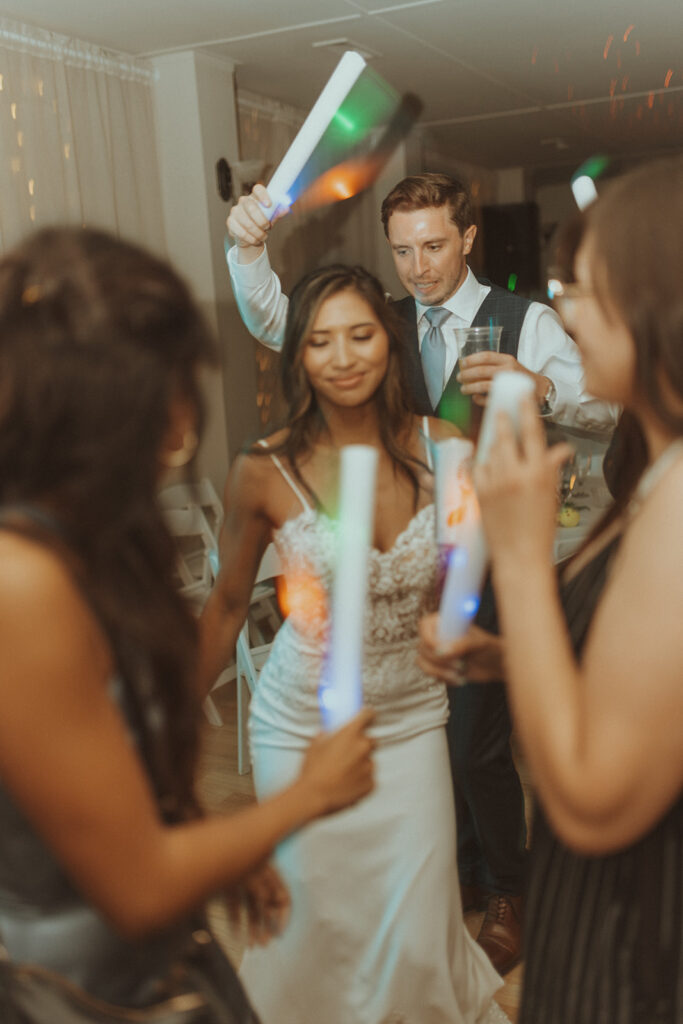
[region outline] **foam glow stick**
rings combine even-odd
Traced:
[[[461,489],[462,495],[460,521],[453,526],[447,571],[439,611],[439,638],[442,643],[453,642],[464,634],[477,611],[488,560],[488,551],[481,520],[479,506],[470,480],[470,491]],[[528,375],[517,372],[505,371],[494,376],[484,413],[475,460],[485,462],[495,435],[497,414],[502,411],[511,417],[515,430],[519,433],[519,404],[524,397],[533,393],[534,383]],[[461,480],[467,480],[461,469]]]
[[[438,632],[440,643],[454,642],[465,634],[478,609],[488,561],[488,550],[481,522],[478,504],[474,496],[470,504],[469,517],[459,525],[457,543],[449,552],[447,571],[440,603]]]
[[[582,211],[592,204],[598,197],[597,189],[592,178],[587,175],[580,175],[572,181],[571,188],[578,208]]]
[[[272,219],[278,209],[291,207],[293,200],[289,192],[346,97],[366,66],[364,58],[354,51],[347,51],[341,59],[266,187],[273,203],[270,208],[262,208],[268,219]]]
[[[439,546],[454,546],[457,542],[459,525],[464,521],[467,509],[466,505],[473,492],[470,467],[474,452],[474,443],[463,438],[450,438],[433,444],[435,471],[436,535]]]
[[[453,641],[463,635],[477,610],[487,561],[486,545],[480,523],[479,508],[471,477],[471,465],[474,448],[472,441],[454,438],[435,444],[435,476],[437,543],[448,552],[447,570],[439,610],[439,638],[442,643]]]
[[[329,729],[337,728],[350,719],[362,706],[362,673],[365,606],[367,587],[367,565],[374,519],[375,489],[378,454],[375,448],[363,445],[351,445],[342,448],[336,567],[332,593],[330,650],[319,693],[323,725]]]
[[[494,376],[484,411],[475,459],[479,463],[485,462],[496,434],[496,421],[498,413],[505,412],[511,418],[515,432],[519,435],[519,407],[522,399],[533,394],[535,381],[525,373],[513,371],[503,371]]]
[[[585,161],[571,177],[571,189],[578,207],[582,211],[592,204],[598,197],[595,179],[599,177],[609,164],[609,158],[603,155],[594,155]]]

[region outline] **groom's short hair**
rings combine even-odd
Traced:
[[[462,182],[445,174],[437,173],[426,173],[405,177],[391,190],[382,203],[381,218],[385,234],[388,238],[388,223],[392,214],[397,211],[409,212],[426,208],[448,206],[451,220],[462,234],[475,222],[471,196],[468,186]]]

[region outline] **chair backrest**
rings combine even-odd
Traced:
[[[256,575],[255,584],[262,582],[264,580],[276,577],[282,575],[282,568],[280,559],[274,544],[270,542],[263,555]]]
[[[211,532],[218,538],[223,517],[223,510],[222,505],[211,482],[208,478],[203,478],[197,482],[176,484],[168,486],[158,493],[158,500],[163,510],[173,510],[196,507],[201,509]]]
[[[214,489],[209,480],[203,480],[196,484],[176,484],[159,491],[158,500],[168,527],[176,540],[177,548],[176,574],[178,588],[185,598],[200,608],[205,603],[217,574],[218,556],[218,534],[222,517],[222,510]]]

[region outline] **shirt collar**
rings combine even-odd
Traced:
[[[480,283],[468,266],[467,273],[462,284],[452,296],[440,305],[448,310],[468,326],[471,324],[483,300],[489,289]],[[415,299],[417,323],[420,324],[429,306],[422,304]]]

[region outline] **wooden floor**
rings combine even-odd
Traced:
[[[213,693],[224,724],[220,729],[206,724],[199,780],[199,795],[209,810],[231,813],[253,802],[254,798],[251,774],[240,776],[237,771],[237,741],[235,687],[234,681]],[[239,966],[245,947],[245,937],[241,930],[234,928],[229,922],[221,904],[217,902],[212,905],[210,913],[213,926],[235,964]],[[512,1021],[516,1022],[520,996],[523,965],[519,965],[506,976],[504,986],[497,995],[498,1001]],[[466,916],[466,923],[472,935],[476,935],[483,917],[483,913],[473,913]],[[527,792],[526,775],[522,767],[520,771]]]

